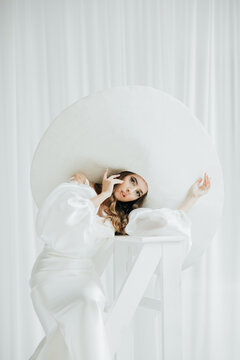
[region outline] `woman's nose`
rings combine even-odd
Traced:
[[[127,193],[130,193],[134,191],[134,188],[131,189],[127,188],[126,192],[127,190]]]

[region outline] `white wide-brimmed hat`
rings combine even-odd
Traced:
[[[206,171],[211,178],[211,188],[208,194],[200,198],[195,206],[190,210],[189,215],[192,222],[192,236],[193,244],[192,249],[186,261],[186,265],[192,264],[197,257],[203,253],[215,233],[221,217],[223,202],[223,179],[220,163],[214,147],[208,134],[200,122],[183,103],[169,95],[157,89],[146,86],[121,86],[94,93],[79,100],[64,110],[52,123],[44,134],[35,152],[31,168],[31,181],[32,193],[38,207],[43,201],[53,188],[62,182],[67,181],[73,173],[80,171],[86,174],[89,179],[94,182],[101,182],[104,170],[109,167],[108,175],[124,170],[132,171],[142,176],[148,183],[148,194],[143,206],[153,208],[168,207],[175,210],[184,199],[191,185]]]

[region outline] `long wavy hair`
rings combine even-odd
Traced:
[[[109,218],[115,230],[115,235],[129,235],[125,232],[125,228],[128,223],[129,219],[129,213],[134,209],[141,207],[148,192],[147,192],[139,198],[133,201],[123,202],[116,199],[114,195],[114,191],[119,184],[115,184],[113,188],[113,192],[111,196],[104,201],[103,203],[106,207],[105,211],[107,215],[104,222]],[[123,171],[119,172],[115,173],[121,175],[116,178],[122,180],[128,175],[135,174],[134,172],[128,171]],[[94,183],[94,188],[97,194],[100,194],[102,190],[102,184]]]

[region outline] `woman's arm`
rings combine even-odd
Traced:
[[[109,196],[109,194],[102,192],[101,193],[94,197],[90,199],[93,203],[95,207],[96,208],[104,202]]]
[[[182,203],[178,208],[178,210],[184,210],[182,211],[188,212],[193,206],[197,201],[199,199],[196,197],[194,197],[189,194],[188,194],[185,199]]]
[[[103,192],[90,199],[93,203],[96,209],[107,197],[109,197],[110,196]],[[79,172],[72,175],[71,179],[76,181],[80,184],[85,184],[86,180],[86,175],[82,173]]]
[[[204,195],[208,192],[211,185],[210,183],[210,179],[206,173],[204,173],[204,180],[202,185],[200,185],[202,178],[199,178],[191,187],[185,199],[182,203],[178,208],[180,210],[184,210],[182,211],[188,212],[197,201],[199,197]]]
[[[105,200],[109,197],[110,197],[113,191],[113,188],[115,184],[118,184],[123,182],[123,180],[117,179],[114,178],[118,176],[121,174],[117,174],[110,176],[108,179],[107,176],[108,169],[106,169],[106,171],[104,173],[102,183],[102,192],[96,196],[92,198],[91,199],[91,200],[96,208]]]

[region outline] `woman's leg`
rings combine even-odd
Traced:
[[[54,347],[54,338],[56,346],[64,348],[64,342],[70,354],[56,359],[67,360],[69,355],[71,360],[110,360],[110,357],[103,318],[103,310],[105,302],[105,297],[100,280],[95,274],[86,272],[78,276],[62,275],[64,276],[52,276],[37,286],[33,294],[36,311],[47,334],[47,338],[41,349],[41,356],[43,352],[45,357],[39,357],[39,360],[48,360],[48,357],[52,351],[58,351]],[[62,335],[61,344],[56,341],[56,336],[60,341],[59,331]],[[38,359],[38,357],[34,357],[30,360]]]
[[[31,297],[34,308],[37,314],[41,324],[46,334],[41,341],[30,358],[28,360],[51,360],[55,359],[62,360],[71,360],[69,351],[61,331],[60,330],[58,322],[56,320],[44,305],[42,304],[40,295],[36,286],[31,292]]]

